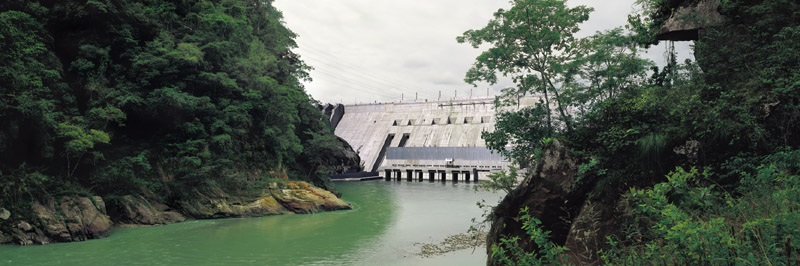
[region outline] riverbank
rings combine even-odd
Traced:
[[[471,219],[480,217],[483,213],[474,203],[484,199],[488,202],[495,202],[503,195],[474,190],[475,183],[384,181],[374,181],[337,183],[336,189],[344,194],[342,199],[353,206],[352,210],[318,213],[310,215],[280,215],[263,217],[193,220],[169,225],[144,228],[113,228],[109,237],[97,240],[39,246],[0,245],[0,265],[255,265],[455,265],[464,266],[485,264],[486,254],[480,249],[468,249],[426,258],[419,256],[420,246],[414,243],[440,243],[449,236],[466,232],[472,224]]]
[[[108,235],[113,227],[132,227],[171,224],[196,219],[237,218],[266,216],[288,214],[306,214],[347,209],[352,209],[351,205],[345,202],[329,191],[319,188],[302,181],[271,182],[268,187],[252,195],[230,195],[219,189],[213,189],[203,192],[197,191],[188,199],[167,204],[153,197],[131,195],[103,198],[98,196],[88,197],[45,197],[35,200],[31,205],[31,218],[14,222],[12,227],[0,232],[0,243],[15,243],[21,245],[42,245],[59,242],[73,242],[102,238]]]

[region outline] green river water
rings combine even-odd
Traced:
[[[471,224],[471,218],[480,217],[482,211],[474,204],[484,198],[489,203],[497,202],[501,195],[485,192],[473,192],[474,183],[378,181],[337,183],[337,189],[343,192],[343,199],[354,205],[354,210],[331,212],[308,215],[287,215],[256,218],[199,220],[157,227],[115,229],[108,238],[82,242],[23,247],[12,245],[0,246],[0,265],[261,265],[485,265],[485,248],[464,250],[428,258],[422,258],[414,254],[420,251],[417,242],[438,243],[447,236],[465,232]]]

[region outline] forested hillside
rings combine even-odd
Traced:
[[[230,0],[139,1],[127,0],[7,0],[0,3],[0,173],[0,207],[11,210],[11,221],[24,218],[32,201],[39,197],[145,194],[170,202],[183,199],[194,192],[218,188],[229,193],[262,187],[269,181],[284,179],[303,180],[333,190],[326,175],[333,172],[334,165],[352,163],[343,158],[344,144],[335,137],[299,81],[308,78],[307,67],[291,49],[295,47],[294,34],[282,24],[281,13],[272,6],[272,1]]]
[[[619,29],[584,38],[573,36],[592,10],[584,6],[568,7],[564,0],[512,0],[512,8],[498,11],[485,28],[467,31],[459,40],[476,46],[487,43],[493,47],[478,57],[466,81],[495,81],[498,72],[513,77],[517,86],[506,91],[511,97],[534,92],[544,97],[540,106],[499,114],[496,132],[484,135],[488,145],[505,153],[521,165],[537,165],[520,187],[511,192],[491,217],[495,221],[488,245],[491,265],[607,264],[616,265],[797,265],[800,258],[800,92],[800,3],[787,0],[742,1],[699,1],[639,0],[637,5],[642,12],[630,15],[627,30]],[[691,7],[706,4],[723,19],[698,29],[694,49],[695,61],[677,62],[673,53],[663,69],[637,57],[641,48],[658,42],[657,36],[668,19],[682,19],[691,23],[704,20],[703,14],[680,13],[678,9]],[[495,176],[497,189],[516,177],[514,170],[508,175]],[[507,144],[516,144],[511,151],[502,151]],[[539,195],[530,195],[529,191],[544,191]]]

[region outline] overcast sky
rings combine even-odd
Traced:
[[[480,28],[487,23],[498,8],[509,8],[509,0],[277,0],[274,4],[283,13],[286,26],[297,34],[298,48],[294,50],[306,63],[314,68],[310,73],[313,81],[305,83],[306,90],[316,99],[325,102],[347,104],[373,102],[410,101],[414,100],[417,93],[419,100],[437,99],[440,91],[443,99],[450,98],[456,94],[460,98],[472,96],[486,96],[488,88],[490,94],[495,95],[501,88],[513,86],[507,79],[493,85],[481,84],[476,88],[463,82],[464,75],[482,50],[473,48],[469,45],[456,43],[455,38],[467,30]],[[633,9],[633,0],[569,0],[569,6],[586,5],[596,8],[589,20],[583,24],[579,36],[588,36],[596,31],[625,26],[627,16]],[[663,65],[665,48],[662,43],[642,55]],[[680,58],[691,57],[689,43],[675,43]]]

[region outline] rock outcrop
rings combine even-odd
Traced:
[[[551,238],[554,242],[563,244],[566,240],[570,227],[569,220],[578,214],[577,210],[580,206],[571,206],[582,202],[579,195],[573,195],[573,186],[578,175],[576,159],[571,156],[566,148],[557,141],[553,141],[538,164],[533,174],[528,176],[520,185],[509,193],[494,210],[491,228],[487,237],[487,251],[491,256],[491,248],[493,244],[497,244],[501,238],[518,236],[522,239],[529,239],[517,218],[521,209],[527,207],[531,215],[541,220],[545,230],[551,231]],[[529,241],[519,241],[520,246],[527,251],[533,251],[536,247]],[[497,265],[489,256],[488,265]]]
[[[586,200],[580,208],[578,215],[573,219],[567,237],[566,241],[563,245],[569,249],[568,253],[569,263],[575,265],[602,265],[598,252],[603,249],[608,250],[606,236],[613,234],[619,231],[619,223],[622,215],[617,208],[617,199],[613,198],[606,198],[598,201],[592,200]]]
[[[302,181],[288,181],[286,182],[277,182],[270,184],[268,189],[256,197],[232,197],[219,190],[202,193],[198,192],[189,200],[178,203],[187,215],[198,219],[233,217],[250,217],[297,213],[302,214],[347,209],[351,209],[352,207],[327,190],[312,186]]]
[[[165,204],[157,200],[146,199],[142,196],[127,195],[117,198],[110,198],[108,204],[108,211],[115,223],[124,224],[157,225],[168,224],[185,221],[186,219],[183,215],[173,210]]]
[[[662,26],[657,35],[657,40],[685,41],[698,40],[700,30],[702,29],[722,22],[722,17],[718,9],[720,4],[720,0],[700,0],[698,1],[683,1],[685,4],[680,5],[670,16]]]
[[[340,150],[340,154],[338,154],[333,158],[336,158],[337,162],[336,164],[332,165],[334,167],[333,171],[337,174],[350,173],[362,172],[364,167],[361,163],[361,159],[359,155],[343,138],[337,137],[340,141],[344,144]]]
[[[521,222],[517,220],[520,210],[527,207],[528,213],[542,221],[541,226],[552,234],[550,240],[557,244],[567,246],[570,250],[568,254],[571,263],[579,265],[588,265],[596,263],[597,252],[604,242],[602,231],[613,227],[613,224],[599,222],[603,221],[613,221],[608,216],[613,215],[614,205],[601,202],[592,202],[587,200],[587,195],[593,185],[587,177],[579,175],[577,159],[572,156],[567,148],[555,140],[545,151],[532,175],[528,176],[520,185],[509,193],[494,210],[491,228],[487,237],[488,265],[500,265],[491,259],[491,246],[500,243],[501,238],[509,238],[517,236],[523,240],[518,242],[523,249],[529,252],[538,248],[530,241],[523,241],[530,238],[522,228]]]
[[[335,129],[342,118],[345,112],[345,107],[342,103],[334,105],[329,103],[324,105],[320,104],[314,104],[314,107],[319,110],[324,116],[329,123],[332,129],[336,130]]]
[[[245,196],[231,196],[218,189],[202,193],[198,192],[189,200],[177,202],[175,209],[152,197],[133,195],[109,198],[108,213],[106,203],[101,197],[62,197],[57,199],[50,197],[34,201],[31,206],[31,221],[16,221],[7,232],[0,231],[0,243],[14,242],[21,245],[46,244],[57,242],[69,242],[100,238],[105,236],[114,223],[118,225],[157,225],[181,222],[188,217],[201,219],[233,217],[252,217],[283,214],[302,214],[347,209],[352,209],[352,206],[339,199],[335,194],[302,181],[274,182],[257,195]],[[0,219],[6,216],[3,208],[0,212]]]
[[[43,199],[34,201],[31,205],[33,219],[30,223],[26,221],[19,221],[10,233],[13,241],[21,245],[40,244],[47,244],[53,242],[62,242],[79,241],[104,237],[108,232],[112,224],[105,210],[105,204],[101,197],[64,197],[57,199],[48,197]]]

